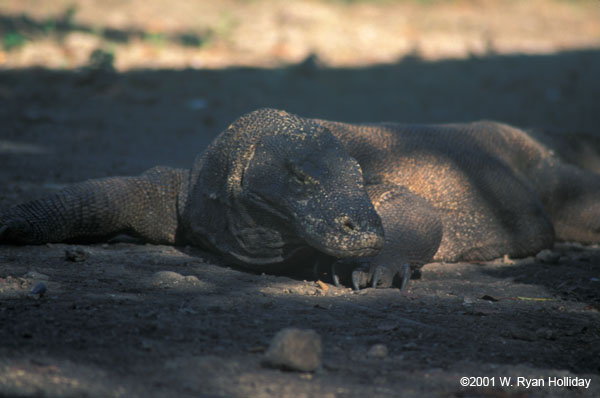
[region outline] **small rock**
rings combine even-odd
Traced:
[[[42,282],[40,282],[35,285],[35,286],[31,291],[30,293],[34,295],[38,294],[36,295],[42,296],[46,293],[47,289],[46,285]]]
[[[409,350],[413,349],[417,347],[417,345],[416,343],[411,341],[403,345],[403,348],[407,350]]]
[[[383,358],[387,357],[388,353],[388,349],[386,345],[382,344],[376,344],[372,346],[371,346],[367,353],[367,356],[373,358]]]
[[[159,271],[155,273],[151,276],[152,285],[157,286],[172,286],[181,283],[185,281],[185,277],[178,273],[171,271]]]
[[[541,263],[550,264],[557,264],[560,258],[559,254],[548,249],[545,249],[541,251],[535,256],[535,260]]]
[[[529,342],[538,340],[538,336],[533,332],[528,330],[513,328],[501,332],[501,336],[506,337],[517,340],[527,341]]]
[[[185,282],[191,284],[199,284],[200,282],[200,281],[197,276],[191,275],[189,275],[184,277]]]
[[[201,284],[200,280],[196,276],[192,275],[185,276],[176,272],[170,271],[159,271],[154,273],[150,279],[151,286],[159,287],[192,286]]]
[[[465,306],[469,306],[473,304],[474,302],[474,300],[473,299],[468,297],[464,297],[462,305],[463,304]]]
[[[555,339],[555,335],[552,329],[546,328],[540,328],[535,331],[536,336],[539,338],[550,340],[554,340]]]
[[[154,341],[150,339],[142,339],[141,341],[141,345],[142,349],[149,351],[152,351],[156,349],[157,345],[156,341]]]
[[[378,330],[386,331],[390,331],[395,329],[398,328],[398,324],[395,322],[384,322],[377,325],[377,327]]]
[[[278,332],[273,339],[265,355],[265,364],[270,366],[283,368],[288,370],[308,372],[314,371],[320,368],[322,360],[322,348],[321,337],[313,330],[305,330],[294,328],[287,328]]]
[[[497,302],[500,300],[489,295],[485,295],[479,298],[482,300],[484,300],[490,302]]]
[[[72,249],[66,249],[65,252],[65,258],[67,261],[78,262],[82,262],[88,259],[90,254],[86,251],[80,248],[74,248]]]
[[[49,280],[49,276],[38,272],[34,270],[32,270],[28,272],[22,277],[40,281],[47,281]]]

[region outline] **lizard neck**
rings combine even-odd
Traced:
[[[186,191],[182,191],[180,219],[182,227],[181,243],[194,245],[216,252],[243,266],[260,269],[264,266],[282,263],[288,260],[296,250],[299,244],[295,235],[287,230],[285,221],[268,214],[247,204],[241,188],[241,179],[244,171],[254,154],[256,136],[241,136],[235,128],[225,131],[204,153],[198,156],[190,173]]]
[[[237,264],[258,270],[266,270],[269,266],[284,263],[294,256],[304,245],[296,241],[293,234],[284,228],[281,220],[277,220],[267,215],[253,212],[246,207],[241,200],[232,203],[225,200],[217,194],[204,192],[200,194],[196,193],[193,207],[187,206],[182,216],[184,227],[183,243],[190,244],[218,253],[228,258]]]

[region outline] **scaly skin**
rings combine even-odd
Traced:
[[[39,244],[49,242],[74,241],[100,241],[120,233],[127,233],[152,243],[163,244],[175,244],[178,231],[177,209],[181,202],[177,199],[181,192],[186,192],[189,171],[164,167],[155,167],[136,177],[115,177],[85,181],[67,188],[49,197],[15,206],[0,214],[0,241],[21,244]]]
[[[333,264],[335,269],[350,268],[352,284],[357,288],[369,285],[384,287],[407,282],[409,267],[418,267],[430,261],[487,260],[507,254],[513,257],[530,255],[551,246],[556,238],[587,243],[600,241],[600,176],[560,162],[549,148],[522,130],[492,122],[439,125],[405,125],[389,123],[355,125],[303,118],[281,111],[264,108],[237,119],[198,157],[190,171],[156,167],[138,177],[119,177],[83,182],[50,197],[17,206],[0,213],[0,243],[38,243],[102,238],[125,232],[155,243],[195,245],[218,253],[243,266],[262,271],[279,271],[299,266],[308,267],[307,258],[314,257]]]

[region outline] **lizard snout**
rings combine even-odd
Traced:
[[[373,211],[359,214],[343,214],[330,220],[308,217],[303,224],[304,235],[309,245],[326,254],[339,258],[350,258],[372,256],[376,255],[382,248],[384,243],[384,233],[380,218],[373,208]]]
[[[338,244],[334,246],[339,246],[344,253],[339,253],[336,257],[359,257],[376,255],[383,246],[384,240],[384,232],[379,218],[376,214],[359,221],[356,218],[349,215],[344,215],[336,218],[334,222],[336,226],[335,231],[331,240]]]

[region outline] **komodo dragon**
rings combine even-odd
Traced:
[[[484,121],[465,124],[425,125],[379,124],[351,124],[304,118],[280,110],[260,109],[235,120],[196,160],[190,171],[157,166],[136,177],[118,177],[90,180],[74,185],[48,197],[15,206],[0,213],[0,242],[21,244],[102,239],[124,232],[157,244],[192,245],[218,253],[251,270],[272,272],[310,266],[316,260],[332,264],[334,282],[339,284],[338,272],[342,263],[355,289],[367,286],[384,287],[406,284],[411,268],[433,261],[486,260],[502,256],[523,257],[552,246],[555,239],[588,243],[600,241],[600,176],[561,162],[549,148],[523,131],[500,123]]]

